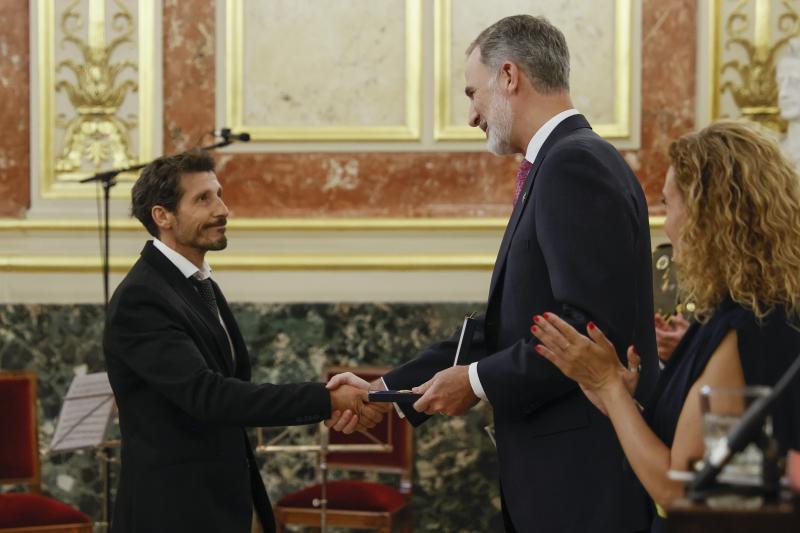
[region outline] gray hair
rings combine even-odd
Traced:
[[[466,52],[469,56],[475,48],[479,49],[481,62],[494,70],[499,69],[503,62],[510,61],[516,64],[540,93],[550,93],[569,89],[569,53],[565,38],[561,31],[550,23],[546,18],[527,15],[517,15],[504,18],[485,29],[468,47]]]

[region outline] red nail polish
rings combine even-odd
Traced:
[[[551,313],[546,312],[544,313],[543,314],[544,318],[549,319],[551,315],[549,314]]]
[[[539,344],[535,345],[535,348],[537,352],[541,353],[542,351],[541,345],[537,345]]]
[[[539,323],[541,321],[541,317],[539,315],[535,315],[534,317],[534,321],[537,323]]]
[[[532,334],[533,333],[537,333],[538,331],[537,325],[536,327],[535,325],[531,327]]]
[[[596,327],[594,323],[590,321],[587,326],[589,330],[594,330]]]

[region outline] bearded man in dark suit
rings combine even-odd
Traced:
[[[583,332],[591,320],[607,333],[624,362],[627,347],[634,344],[642,360],[637,397],[644,401],[652,390],[658,370],[654,332],[648,211],[643,192],[635,175],[615,148],[592,131],[588,121],[573,108],[569,92],[569,53],[563,34],[543,18],[524,15],[505,18],[483,31],[467,50],[465,93],[470,101],[469,124],[486,132],[488,149],[495,154],[524,154],[516,180],[513,210],[502,241],[492,275],[485,314],[479,318],[471,354],[461,354],[460,366],[452,366],[460,334],[429,347],[409,362],[385,375],[381,386],[424,393],[415,404],[399,406],[415,426],[432,414],[461,415],[481,399],[490,403],[494,414],[504,520],[507,531],[550,533],[620,533],[649,529],[649,501],[627,465],[611,424],[574,383],[536,352],[537,341],[530,332],[533,316],[553,311]],[[346,420],[332,420],[334,430],[344,424]],[[630,373],[639,373],[639,364],[631,364]],[[358,384],[342,376],[338,381]]]
[[[272,511],[245,428],[249,426],[274,426],[312,424],[344,413],[348,418],[347,431],[373,426],[381,415],[365,405],[366,391],[347,385],[328,391],[324,383],[260,384],[250,383],[251,367],[248,352],[235,319],[205,260],[206,251],[226,248],[226,224],[229,212],[222,198],[222,188],[215,173],[213,160],[206,152],[194,151],[158,159],[144,169],[132,191],[132,211],[155,239],[147,242],[138,260],[116,290],[109,305],[103,346],[109,377],[116,399],[122,436],[121,469],[112,526],[114,533],[163,531],[178,532],[225,532],[276,531]]]

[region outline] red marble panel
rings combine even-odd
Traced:
[[[256,154],[218,155],[218,173],[223,184],[226,201],[237,216],[292,217],[501,217],[510,213],[517,162],[515,158],[505,157],[501,158],[478,152],[463,153],[431,152],[427,153],[354,153]]]
[[[511,199],[516,163],[513,158],[497,158],[485,153],[409,152],[405,153],[290,153],[219,155],[219,174],[226,186],[226,200],[237,215],[252,217],[343,217],[359,216],[390,217],[507,216]],[[643,0],[643,19],[641,148],[623,153],[641,180],[653,214],[661,213],[660,192],[667,166],[666,151],[670,141],[694,128],[697,0]],[[214,125],[214,16],[212,4],[201,0],[166,0],[164,11],[165,154],[197,144],[199,137]]]
[[[637,174],[644,188],[651,214],[662,214],[661,191],[668,166],[667,152],[670,142],[695,128],[697,25],[697,0],[644,0],[643,4],[641,146],[639,150],[625,153],[627,160]]]
[[[165,0],[163,6],[163,85],[164,153],[171,154],[197,145],[203,141],[203,134],[214,129],[215,117],[215,3],[204,0]]]
[[[7,134],[0,136],[0,216],[11,217],[23,217],[30,203],[30,175],[29,64],[29,13],[28,2],[7,2],[0,2],[0,27],[4,28],[0,34],[0,122]]]

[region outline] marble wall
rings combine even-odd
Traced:
[[[405,119],[406,56],[405,19],[405,1],[399,0],[378,2],[361,0],[340,0],[321,9],[291,0],[274,0],[270,2],[243,2],[245,13],[240,38],[245,43],[242,60],[243,124],[267,125],[271,127],[362,127],[402,125]],[[360,28],[356,33],[341,30],[355,25]]]
[[[375,176],[365,170],[369,167],[362,164],[350,166],[350,198],[357,199],[363,210],[353,210],[348,202],[327,206],[326,196],[331,194],[324,177],[333,157],[324,153],[305,153],[298,157],[278,153],[238,154],[231,159],[243,159],[251,180],[247,183],[254,198],[267,198],[275,192],[299,191],[288,201],[304,203],[310,197],[318,209],[309,209],[311,216],[375,216],[376,211],[363,202],[385,204],[385,216],[456,216],[460,211],[465,216],[506,216],[509,211],[507,200],[515,162],[482,152],[447,152],[447,144],[442,144],[442,151],[434,155],[423,152],[380,153],[337,153],[336,158],[347,161],[372,160],[386,169],[383,175]],[[697,26],[697,0],[643,0],[641,4],[642,23],[641,56],[641,142],[639,148],[622,151],[642,182],[652,214],[661,214],[661,189],[667,166],[666,151],[669,141],[694,128],[695,113]],[[253,201],[246,209],[247,216],[294,216],[298,211],[291,207]],[[382,180],[403,183],[393,194],[383,194]],[[407,169],[400,175],[389,162],[396,157],[402,157]],[[450,210],[440,211],[435,204],[445,197],[452,200]],[[225,179],[237,180],[240,171],[225,168]],[[416,192],[422,184],[435,194],[420,198]],[[433,160],[441,154],[449,165],[440,169]],[[466,170],[474,180],[464,183],[462,174]],[[483,207],[476,213],[476,203]],[[487,197],[485,191],[495,191]],[[395,205],[406,208],[393,209]]]
[[[661,190],[668,165],[667,150],[670,142],[683,134],[693,130],[695,126],[696,86],[696,50],[698,41],[697,24],[698,0],[645,0],[643,4],[642,37],[642,112],[641,145],[640,150],[625,152],[626,159],[640,179],[652,214],[663,214]]]
[[[593,125],[613,123],[615,118],[617,64],[615,53],[617,31],[623,31],[616,25],[617,9],[621,3],[616,0],[596,0],[589,2],[571,0],[559,1],[557,10],[552,0],[497,0],[490,2],[479,0],[457,0],[451,3],[452,26],[450,44],[450,99],[453,109],[453,125],[463,126],[467,124],[468,101],[464,96],[464,52],[472,41],[487,25],[487,21],[497,20],[509,14],[532,13],[544,15],[563,32],[570,52],[570,91],[575,105]]]
[[[168,59],[163,62],[163,122],[164,154],[175,153],[193,147],[208,132],[214,128],[215,114],[215,62],[215,9],[214,2],[165,0],[163,4],[163,53]]]
[[[0,217],[23,217],[30,203],[29,175],[30,171],[29,112],[29,32],[28,25],[19,21],[28,21],[28,2],[0,2],[0,24],[4,29],[0,36],[0,122],[6,133],[0,137]]]
[[[257,217],[446,216],[507,216],[514,166],[513,159],[495,158],[477,145],[473,151],[449,151],[445,143],[440,152],[341,150],[331,157],[330,151],[317,147],[304,153],[234,153],[226,157],[220,173],[224,181],[238,185],[230,203],[235,214]],[[693,128],[696,75],[695,70],[697,42],[697,0],[642,0],[641,101],[641,146],[624,152],[643,184],[654,215],[659,213],[660,190],[666,165],[664,153],[669,140]],[[216,37],[218,33],[215,3],[202,0],[163,0],[163,153],[170,153],[195,145],[216,126]],[[0,216],[24,217],[30,204],[30,157],[28,141],[30,110],[28,58],[30,54],[28,25],[28,3],[6,1],[0,8],[0,19],[7,22],[0,49],[4,60],[0,66],[0,122],[16,133],[0,138]]]
[[[259,217],[507,217],[510,212],[513,184],[512,180],[495,178],[514,175],[518,164],[514,158],[501,158],[482,153],[359,153],[251,154],[223,155],[217,158],[219,175],[223,177],[226,201],[231,204],[236,216]]]
[[[269,305],[239,304],[232,306],[253,360],[253,381],[277,383],[318,379],[326,365],[369,366],[394,366],[408,359],[420,348],[451,333],[467,311],[478,309],[475,304],[359,304],[316,305],[312,304]],[[482,427],[488,423],[488,413],[478,407],[462,418],[436,417],[417,430],[413,504],[416,531],[439,531],[484,532],[500,530],[495,451]],[[33,369],[39,374],[40,442],[45,447],[52,437],[60,403],[75,373],[103,370],[101,345],[102,307],[91,305],[0,305],[0,369]],[[98,463],[92,455],[82,452],[42,458],[44,492],[73,505],[95,517],[99,517],[101,484]],[[313,458],[300,455],[272,455],[262,459],[262,473],[273,501],[288,491],[297,489],[313,479]],[[305,427],[291,433],[290,440],[311,442],[314,434]]]

